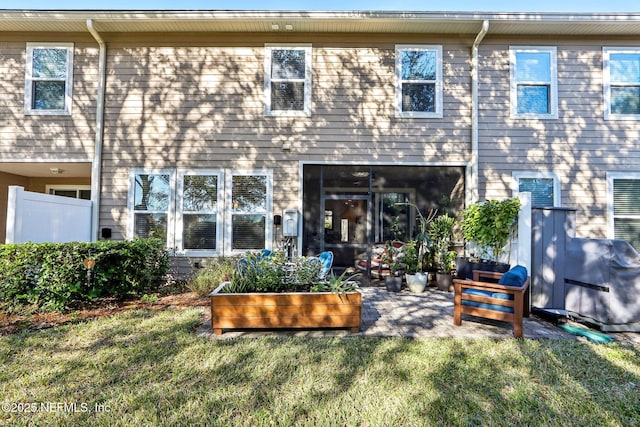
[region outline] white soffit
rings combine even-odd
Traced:
[[[273,25],[277,23],[282,33],[289,24],[292,32],[315,33],[404,33],[477,34],[484,19],[491,21],[490,34],[537,35],[607,35],[640,36],[640,13],[626,14],[605,14],[501,13],[492,14],[468,12],[381,12],[369,11],[335,12],[296,11],[288,12],[258,11],[38,11],[0,10],[0,32],[86,32],[86,19],[92,19],[97,30],[102,33],[133,32],[273,32]]]

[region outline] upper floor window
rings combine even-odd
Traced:
[[[510,47],[510,101],[512,118],[548,118],[552,119],[558,117],[557,102],[557,52],[555,47]]]
[[[632,119],[637,120],[640,116],[640,48],[603,48],[605,115],[605,119]]]
[[[60,115],[69,115],[71,111],[72,88],[73,78],[73,43],[27,43],[25,75],[25,114]]]
[[[527,192],[531,193],[531,203],[532,207],[555,207],[560,206],[560,192],[558,176],[554,173],[533,172],[513,172],[512,175],[514,179],[514,197],[518,193]]]
[[[276,116],[311,116],[311,92],[312,46],[276,46],[266,45],[265,50],[265,115]]]
[[[439,118],[443,116],[442,97],[442,46],[422,46],[396,45],[396,116],[401,117]]]

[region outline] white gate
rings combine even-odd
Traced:
[[[51,242],[56,243],[76,241],[91,242],[91,213],[92,201],[25,191],[23,187],[15,186],[9,186],[6,231],[6,243],[17,243],[32,242],[36,243]]]

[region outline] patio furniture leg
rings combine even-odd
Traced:
[[[454,294],[454,311],[453,322],[455,326],[460,326],[462,322],[461,317],[461,304],[462,300],[461,293],[461,285],[456,283],[454,286],[455,287]]]

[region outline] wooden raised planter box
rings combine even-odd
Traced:
[[[220,293],[226,284],[225,282],[210,294],[211,300],[211,324],[215,334],[222,334],[224,329],[276,329],[283,328],[287,329],[300,328],[306,329],[319,328],[347,328],[354,333],[359,332],[361,324],[361,316],[362,296],[360,292],[351,292],[342,294],[330,293],[295,292],[291,293]]]

